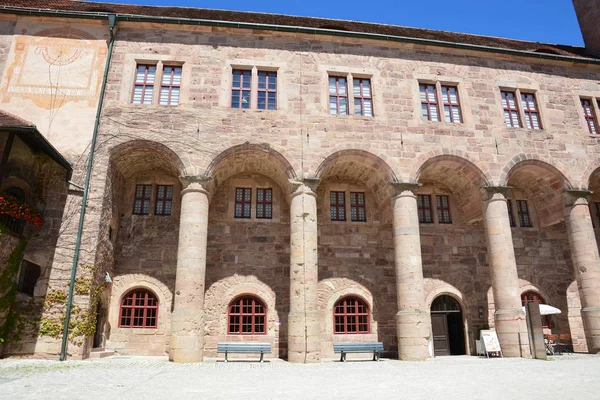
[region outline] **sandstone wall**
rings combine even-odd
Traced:
[[[480,305],[492,316],[484,231],[481,226],[481,185],[516,185],[539,214],[538,226],[529,231],[513,230],[520,277],[525,285],[535,286],[553,303],[577,308],[562,212],[558,198],[565,187],[596,189],[598,182],[590,179],[598,167],[599,140],[587,134],[578,96],[600,97],[600,69],[565,63],[387,42],[221,28],[148,25],[120,22],[110,73],[85,227],[83,263],[102,264],[107,257],[115,279],[110,294],[110,315],[106,341],[124,353],[162,354],[169,341],[169,310],[175,276],[178,219],[176,210],[171,218],[131,216],[135,183],[148,180],[158,184],[156,167],[174,183],[179,175],[208,175],[212,177],[206,293],[207,355],[214,354],[215,342],[227,338],[223,311],[241,287],[261,298],[269,308],[268,340],[275,346],[274,356],[286,355],[286,320],[289,302],[289,211],[287,207],[288,179],[322,178],[318,191],[320,242],[320,303],[326,325],[331,299],[343,293],[364,296],[374,312],[372,329],[392,352],[395,346],[394,317],[396,306],[391,230],[390,181],[441,184],[462,217],[451,226],[422,226],[423,265],[429,293],[460,292],[471,346],[478,329],[490,323],[477,317]],[[132,105],[131,98],[136,62],[180,63],[183,69],[181,104],[174,106],[146,105]],[[278,111],[230,109],[231,68],[264,68],[278,72]],[[327,74],[371,77],[373,89],[374,117],[329,115],[327,99]],[[119,331],[116,317],[121,296],[136,285],[151,285],[161,302],[160,326],[155,333]],[[231,215],[231,191],[237,179],[255,184],[268,183],[279,190],[279,219],[267,222],[234,220]],[[419,81],[458,84],[464,122],[459,124],[422,121],[418,89]],[[365,189],[371,215],[365,224],[328,222],[326,190],[337,185]],[[499,88],[516,88],[535,92],[544,129],[505,128]],[[81,154],[87,139],[65,121],[56,147],[68,154]],[[50,281],[62,286],[69,269],[68,252],[54,260]],[[58,241],[58,248],[68,248],[75,228],[63,222],[64,233]],[[322,330],[322,352],[327,355],[336,336]],[[4,93],[14,107],[30,102]],[[84,307],[90,305],[89,295],[75,299]],[[565,329],[565,315],[556,318],[557,327]],[[101,37],[99,32],[88,44],[95,49]],[[577,325],[577,316],[569,312],[570,327]],[[65,199],[76,207],[76,192]],[[116,239],[107,239],[109,227]],[[17,57],[16,45],[9,59]],[[5,72],[3,82],[13,79]]]

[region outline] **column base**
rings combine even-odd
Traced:
[[[494,317],[495,319],[495,328],[502,351],[503,356],[508,357],[521,357],[530,358],[531,354],[525,314],[521,309],[505,309],[503,310],[496,310]]]
[[[304,312],[291,312],[288,316],[288,362],[293,363],[320,363],[320,325],[321,313],[317,312],[310,312],[305,314]]]
[[[198,363],[203,361],[203,350],[181,349],[171,349],[169,353],[169,361],[177,363]]]
[[[396,315],[398,346],[398,357],[400,360],[415,361],[425,360],[430,358],[429,350],[430,334],[430,314],[422,310],[407,310],[405,311],[399,311]]]
[[[595,354],[600,352],[600,307],[586,307],[581,309],[581,316],[583,321],[585,336],[586,334],[586,341],[588,345],[588,349],[589,353]]]

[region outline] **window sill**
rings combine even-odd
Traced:
[[[375,120],[375,116],[363,116],[352,114],[348,114],[344,115],[340,114],[334,114],[328,113],[327,115],[328,117],[337,118],[346,118],[360,120]]]
[[[127,334],[142,335],[154,335],[158,333],[160,333],[158,328],[131,328],[119,327],[117,328],[119,333]]]

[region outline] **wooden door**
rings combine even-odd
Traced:
[[[450,349],[448,331],[447,321],[446,314],[431,314],[432,326],[433,334],[434,352],[435,356],[443,356],[450,355]]]

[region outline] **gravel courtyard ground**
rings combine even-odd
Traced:
[[[71,361],[64,362],[36,360],[0,360],[0,399],[105,399],[247,399],[251,398],[272,399],[364,399],[387,398],[418,399],[600,399],[600,356],[584,355],[562,355],[547,361],[524,359],[488,359],[464,356],[458,357],[442,357],[423,362],[405,362],[396,360],[332,362],[308,365],[291,364],[278,360],[264,363],[248,362],[206,362],[202,364],[174,364],[161,357],[112,357],[99,360]]]

